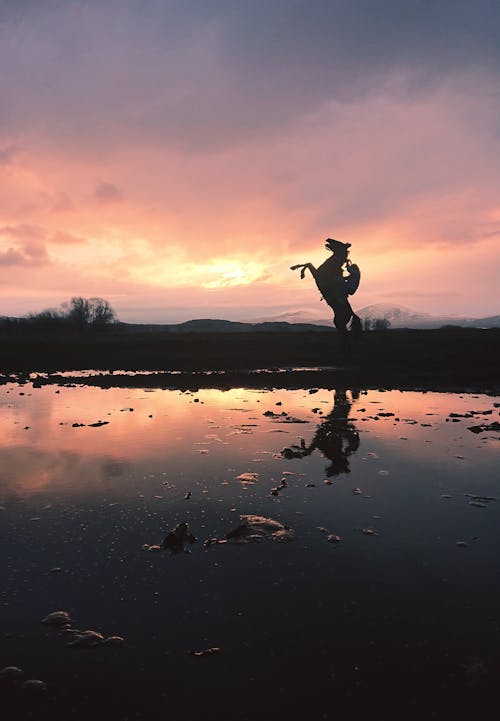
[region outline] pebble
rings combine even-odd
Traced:
[[[21,668],[14,666],[7,666],[0,670],[0,679],[13,679],[13,680],[21,678],[25,675]]]
[[[331,534],[331,533],[327,535],[326,540],[330,543],[338,543],[342,541],[341,537],[335,534]]]
[[[41,693],[45,692],[47,689],[46,683],[41,680],[37,679],[29,679],[22,684],[22,688],[30,692]]]
[[[123,644],[125,639],[123,637],[119,636],[112,636],[105,638],[103,642],[104,645],[113,646],[119,646]]]

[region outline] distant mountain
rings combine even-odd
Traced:
[[[391,322],[391,328],[418,328],[425,329],[438,328],[449,325],[468,327],[481,328],[500,327],[500,316],[492,316],[485,318],[460,317],[447,315],[437,316],[426,313],[422,313],[403,306],[395,306],[381,303],[367,306],[355,312],[364,320],[368,318],[372,319],[385,318]]]
[[[374,320],[384,318],[390,321],[390,328],[418,328],[425,329],[438,328],[449,325],[480,328],[500,327],[500,315],[482,318],[460,317],[446,315],[438,316],[420,312],[401,306],[380,303],[367,306],[356,310],[357,315],[364,320],[368,318]],[[318,318],[308,311],[299,310],[280,314],[272,317],[256,319],[252,322],[286,322],[291,324],[304,323],[332,327],[332,317]]]
[[[390,323],[390,328],[436,328],[450,323],[449,318],[433,316],[428,313],[424,313],[402,306],[397,306],[380,303],[367,306],[355,311],[363,321],[368,320],[387,319]]]
[[[231,321],[222,319],[195,319],[177,324],[137,324],[119,323],[123,331],[130,332],[148,332],[189,333],[239,333],[258,332],[264,333],[281,331],[300,332],[317,332],[325,330],[324,326],[312,323],[291,323],[280,321],[267,321],[256,323]]]
[[[250,320],[251,323],[256,324],[270,322],[278,322],[292,324],[296,324],[301,323],[326,326],[332,327],[332,317],[325,316],[324,318],[318,318],[317,315],[307,311],[301,310],[290,312],[285,312],[278,315],[264,318],[258,318]],[[326,313],[330,310],[325,303]]]

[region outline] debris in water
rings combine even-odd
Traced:
[[[332,543],[338,543],[342,541],[341,537],[337,535],[332,533],[327,529],[324,527],[318,527],[318,530],[323,533],[326,534],[326,538],[327,542]]]
[[[466,493],[465,496],[469,499],[469,503],[474,502],[478,502],[482,504],[485,504],[498,500],[496,497],[489,496],[485,496],[474,494]]]
[[[495,421],[489,424],[485,424],[469,427],[468,426],[468,430],[476,434],[482,433],[488,431],[500,431],[500,422]]]
[[[222,651],[220,647],[211,647],[209,648],[198,651],[190,651],[189,654],[196,657],[201,657],[214,655]]]
[[[356,487],[352,489],[352,493],[355,495],[360,495],[362,494],[362,490],[358,487]]]
[[[163,542],[163,548],[171,550],[174,553],[187,552],[184,546],[185,543],[193,544],[196,540],[196,537],[190,533],[188,523],[184,522],[177,525],[174,530],[170,531],[165,538]]]
[[[256,483],[260,475],[256,472],[246,472],[234,477],[241,482],[244,486]]]
[[[281,480],[279,485],[271,489],[271,490],[270,494],[274,496],[278,496],[280,491],[288,487],[288,485],[285,477],[284,476]]]

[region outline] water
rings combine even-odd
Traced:
[[[9,718],[85,718],[99,710],[108,718],[133,719],[182,714],[185,719],[335,718],[384,711],[385,715],[443,718],[493,698],[499,677],[500,610],[498,432],[472,433],[469,427],[498,421],[498,399],[489,396],[410,392],[205,390],[195,393],[166,390],[52,386],[34,388],[29,384],[0,387],[0,524],[2,545],[0,666],[15,665],[47,683],[47,693],[30,695],[13,683],[0,682]],[[295,530],[293,542],[203,546],[206,538],[221,537],[240,524],[240,514],[257,514],[275,519]],[[68,648],[67,638],[39,623],[49,612],[62,609],[70,612],[76,627],[125,637],[123,647]],[[187,522],[198,539],[186,553],[146,552],[143,544],[158,544],[179,522]],[[188,653],[218,646],[221,652],[202,658]],[[327,532],[342,537],[340,543],[328,543]],[[284,477],[287,485],[272,495]]]

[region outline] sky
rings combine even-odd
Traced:
[[[351,259],[361,267],[361,285],[352,300],[355,309],[375,303],[402,305],[426,313],[482,317],[500,313],[500,47],[500,4],[495,0],[5,0],[0,0],[0,315],[22,315],[58,305],[74,296],[107,298],[122,321],[160,323],[207,317],[249,320],[303,310],[319,317],[329,316],[309,275],[302,281],[289,265],[309,261],[319,265],[328,255],[323,242],[329,237],[352,243]]]

